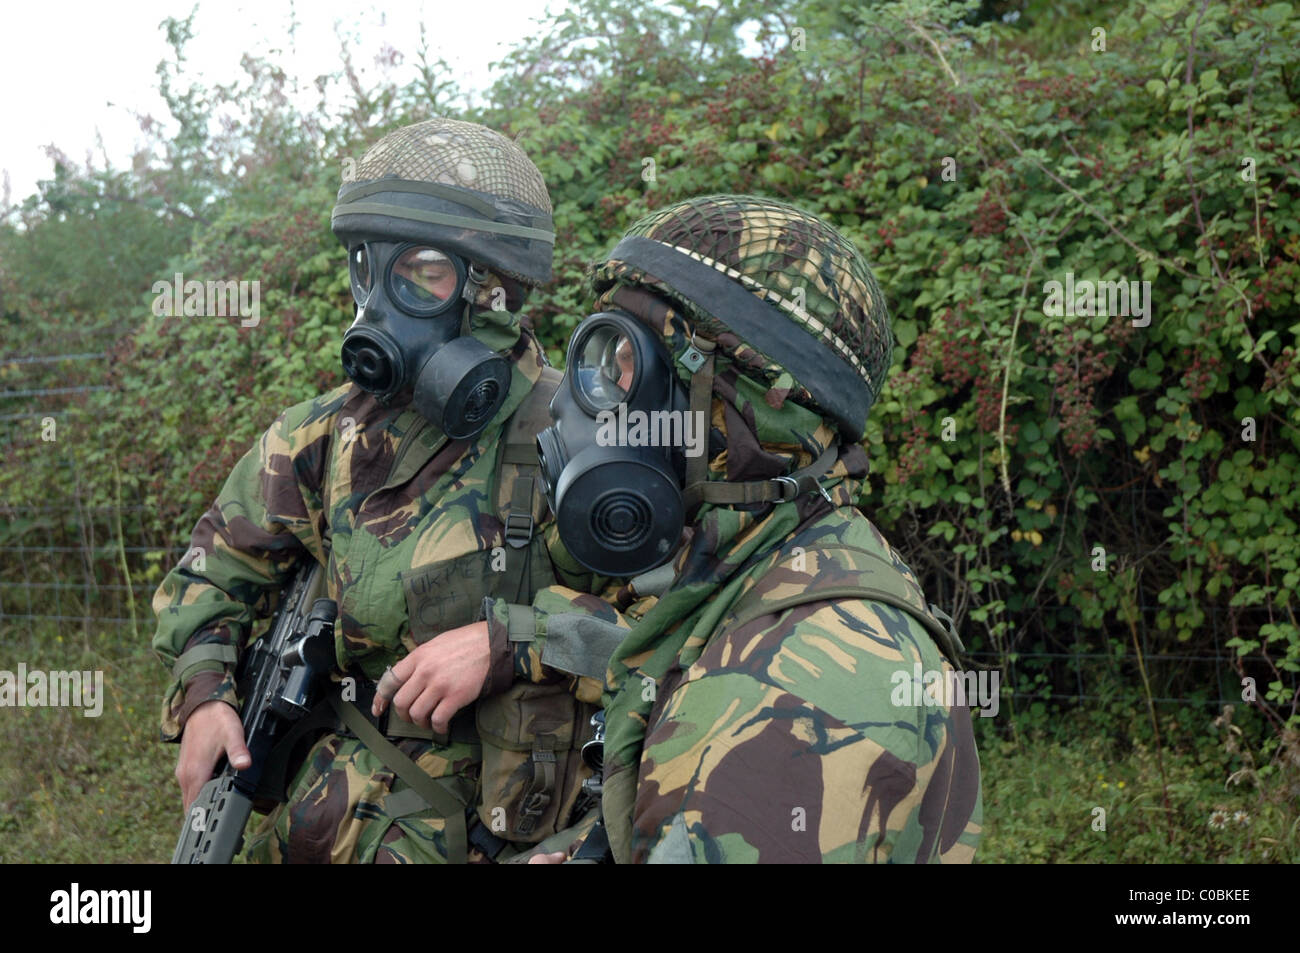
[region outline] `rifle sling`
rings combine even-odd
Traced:
[[[337,695],[331,695],[328,699],[330,706],[353,734],[392,771],[423,798],[445,822],[444,832],[449,864],[465,864],[468,854],[468,844],[464,802],[426,772],[381,734],[356,706]]]

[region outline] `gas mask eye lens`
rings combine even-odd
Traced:
[[[597,411],[614,409],[627,398],[633,389],[636,373],[636,350],[630,338],[614,326],[604,325],[591,332],[578,354],[575,369],[575,380],[583,396]]]
[[[464,282],[463,266],[439,250],[426,246],[412,246],[401,252],[392,263],[389,273],[390,291],[397,304],[411,314],[425,316],[436,314],[448,309],[458,298]]]
[[[353,286],[354,296],[359,304],[363,303],[371,287],[371,272],[368,250],[363,245],[355,247],[350,256],[350,262]]]

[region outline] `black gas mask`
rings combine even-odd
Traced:
[[[833,442],[807,467],[763,480],[742,481],[710,480],[708,462],[725,448],[725,437],[710,427],[716,342],[700,338],[682,326],[674,336],[678,348],[671,354],[664,339],[625,311],[593,314],[580,324],[569,344],[565,377],[550,406],[554,424],[536,437],[548,498],[562,542],[579,564],[608,576],[634,576],[659,566],[671,557],[680,539],[686,515],[700,505],[760,507],[791,502],[818,492],[829,506],[836,505],[820,481],[839,457],[839,442]],[[679,367],[689,374],[689,391],[678,374]]]
[[[460,257],[429,246],[405,242],[371,241],[352,245],[348,258],[352,289],[358,308],[356,320],[342,338],[341,361],[348,377],[383,403],[408,397],[417,411],[452,439],[470,438],[482,431],[502,406],[510,388],[511,368],[503,357],[466,333],[469,301],[486,274],[471,269]]]
[[[685,509],[683,488],[688,459],[708,453],[709,427],[706,412],[693,413],[664,340],[626,312],[603,312],[588,317],[579,326],[569,345],[565,377],[550,406],[555,424],[538,435],[538,450],[548,497],[564,546],[579,563],[604,575],[627,576],[638,574],[664,562],[676,548],[683,528]]]

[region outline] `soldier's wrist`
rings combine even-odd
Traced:
[[[185,684],[183,700],[175,713],[176,723],[182,732],[190,716],[201,706],[210,701],[221,701],[230,705],[237,713],[239,709],[234,677],[232,670],[226,669],[222,671],[203,671],[196,674]]]

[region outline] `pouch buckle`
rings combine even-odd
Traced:
[[[535,524],[532,514],[518,511],[512,509],[508,514],[505,522],[504,537],[508,545],[517,549],[527,546],[532,537]]]

